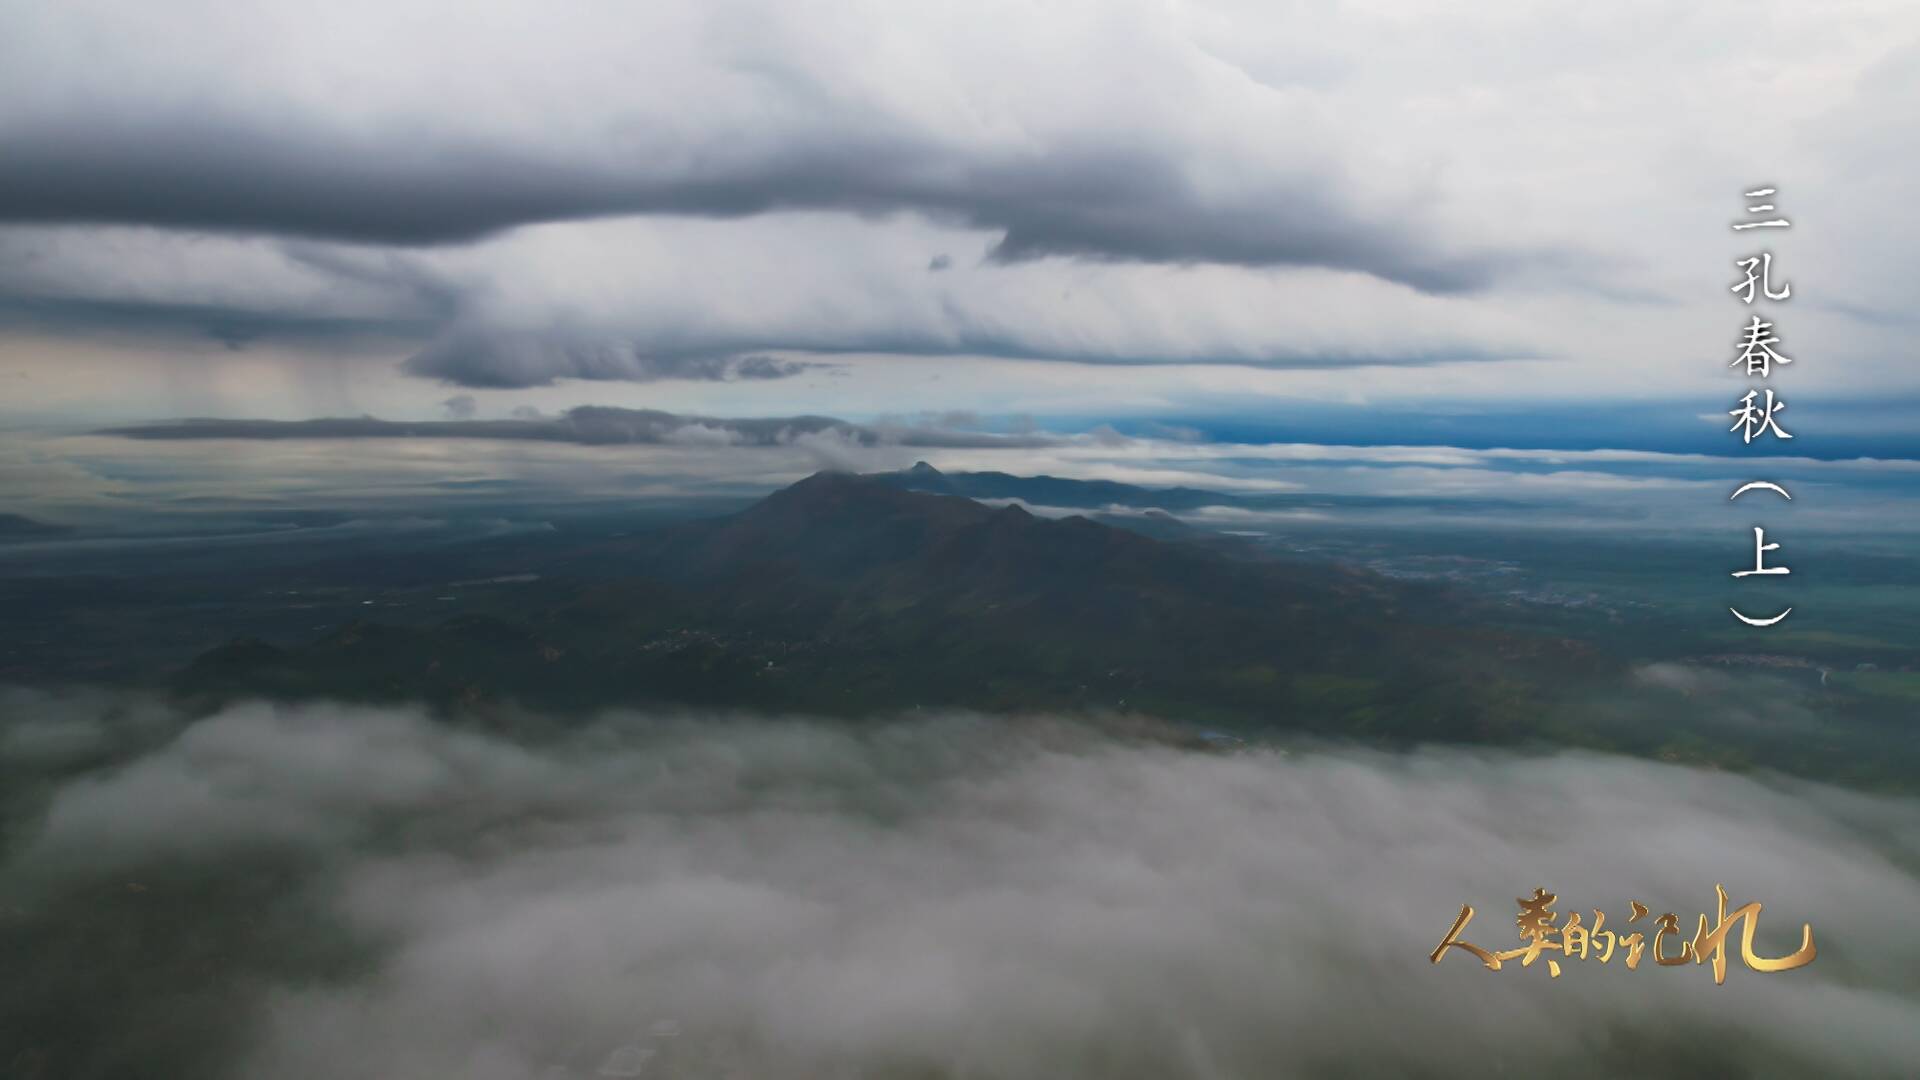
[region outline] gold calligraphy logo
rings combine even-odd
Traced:
[[[1523,946],[1495,952],[1468,942],[1459,937],[1476,914],[1472,905],[1464,905],[1450,930],[1428,958],[1437,965],[1449,949],[1459,949],[1479,959],[1488,970],[1499,971],[1505,962],[1517,959],[1527,968],[1545,955],[1550,978],[1561,975],[1560,963],[1549,952],[1568,960],[1610,962],[1617,948],[1625,951],[1624,964],[1630,970],[1638,968],[1649,945],[1639,930],[1622,934],[1606,928],[1606,915],[1595,908],[1592,927],[1582,925],[1581,913],[1570,912],[1564,925],[1552,908],[1558,897],[1538,887],[1530,898],[1520,898],[1516,924]],[[1680,940],[1679,916],[1668,912],[1655,918],[1651,952],[1657,966],[1679,966],[1712,962],[1715,984],[1724,984],[1727,965],[1727,933],[1740,923],[1739,955],[1748,968],[1761,972],[1785,971],[1811,964],[1816,954],[1811,924],[1803,924],[1801,946],[1794,952],[1778,959],[1759,956],[1754,949],[1754,935],[1763,904],[1752,901],[1729,912],[1726,888],[1716,884],[1717,905],[1714,925],[1709,929],[1707,915],[1701,914],[1692,940]],[[1625,925],[1629,927],[1647,917],[1649,909],[1637,901],[1630,901],[1631,913]],[[1670,954],[1669,938],[1675,939],[1679,951]]]

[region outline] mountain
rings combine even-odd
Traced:
[[[242,641],[200,657],[179,680],[184,693],[219,696],[250,692],[347,697],[423,697],[453,705],[518,700],[561,708],[676,702],[856,713],[927,705],[1000,709],[1129,709],[1215,724],[1271,724],[1351,733],[1444,738],[1499,738],[1524,721],[1531,691],[1513,673],[1528,666],[1557,670],[1584,662],[1562,642],[1505,637],[1446,623],[1444,595],[1356,570],[1235,558],[1189,544],[1171,543],[1076,516],[1052,520],[962,497],[909,490],[892,478],[819,473],[734,514],[600,541],[574,558],[581,565],[622,567],[611,581],[546,577],[522,590],[512,610],[411,627],[358,621],[304,645],[282,648]],[[927,468],[906,474],[934,484],[940,475]]]
[[[1020,476],[999,472],[944,473],[922,460],[909,469],[870,477],[874,482],[897,489],[992,500],[1013,499],[1037,506],[1095,510],[1118,506],[1139,509],[1183,510],[1206,506],[1248,504],[1245,498],[1218,492],[1186,487],[1146,488],[1114,481],[1067,479],[1043,475]]]
[[[42,522],[17,514],[0,512],[0,538],[43,538],[65,534],[69,531],[67,528]]]
[[[1332,508],[1406,507],[1405,497],[1317,493],[1234,493],[1180,486],[1146,487],[1114,481],[1069,479],[1044,475],[1021,476],[999,472],[943,472],[922,461],[907,470],[872,475],[874,482],[905,490],[964,496],[984,500],[1018,500],[1031,506],[1096,511],[1124,508],[1134,510],[1188,511],[1205,507],[1231,507],[1260,510]],[[1511,499],[1491,498],[1448,499],[1445,506],[1458,513],[1521,508],[1524,504]],[[1123,524],[1132,519],[1116,517],[1114,523]]]
[[[962,496],[981,500],[1017,502],[1045,508],[1085,510],[1087,519],[1157,539],[1211,543],[1226,549],[1239,546],[1217,533],[1189,526],[1160,507],[1165,502],[1184,508],[1236,502],[1232,497],[1187,488],[1149,489],[1111,482],[1066,480],[1050,477],[1020,477],[1002,473],[944,473],[922,460],[907,470],[870,475],[873,482],[903,490]]]

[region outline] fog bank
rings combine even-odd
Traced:
[[[1059,719],[945,716],[849,727],[791,718],[611,715],[584,729],[515,736],[456,730],[412,710],[245,705],[155,737],[155,710],[107,697],[6,696],[0,767],[25,795],[10,802],[0,928],[22,965],[0,1003],[4,1056],[48,1076],[191,1072],[256,1077],[536,1077],[557,1064],[591,1076],[612,1050],[672,1018],[682,1075],[1097,1078],[1322,1075],[1899,1075],[1920,1058],[1920,802],[1601,756],[1424,751],[1400,756],[1322,747],[1211,749]],[[1462,955],[1426,961],[1463,902],[1480,911],[1465,937],[1496,948],[1513,944],[1514,898],[1544,885],[1570,909],[1624,921],[1629,899],[1677,914],[1688,931],[1719,883],[1765,905],[1758,951],[1784,955],[1811,921],[1820,952],[1810,968],[1764,976],[1734,962],[1723,987],[1704,969],[1570,963],[1556,981],[1540,967],[1487,972]]]

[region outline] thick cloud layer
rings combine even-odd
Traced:
[[[85,1],[53,5],[0,4],[0,368],[17,355],[57,384],[73,378],[15,332],[73,343],[112,336],[128,364],[151,363],[146,335],[212,352],[276,343],[319,365],[374,358],[429,378],[476,387],[529,387],[571,378],[707,383],[780,374],[825,355],[1238,365],[1294,369],[1285,388],[1397,398],[1676,394],[1718,397],[1719,365],[1679,363],[1725,350],[1737,193],[1770,176],[1796,225],[1775,251],[1800,284],[1790,341],[1818,345],[1796,382],[1872,395],[1914,388],[1898,357],[1910,325],[1898,270],[1916,238],[1900,209],[1916,158],[1898,122],[1918,100],[1912,10],[1869,0],[1813,9],[1718,2],[1669,11],[1526,4],[1451,6],[993,2],[985,7],[729,0],[555,13],[546,5],[175,3],[161,10]],[[1319,368],[1449,366],[1435,386],[1382,370],[1332,389]],[[1722,86],[1766,129],[1724,120]],[[1227,393],[1284,388],[1236,370]]]
[[[1501,311],[1485,303],[1455,311],[1444,300],[1361,276],[1116,263],[1081,266],[1062,279],[1068,260],[996,264],[988,233],[902,216],[866,220],[821,213],[785,213],[731,221],[641,217],[525,228],[472,246],[413,250],[145,229],[31,226],[0,227],[0,323],[67,335],[208,337],[233,350],[270,341],[336,349],[399,349],[407,374],[478,388],[540,386],[559,380],[767,380],[817,370],[818,358],[846,355],[969,356],[1135,364],[1207,362],[1321,368],[1363,363],[1409,366],[1525,355],[1530,345]],[[1341,314],[1355,303],[1392,306],[1419,319],[1407,326]],[[929,250],[958,251],[963,262],[938,275],[925,270]]]
[[[448,383],[472,387],[513,388],[548,385],[562,379],[650,382],[666,379],[726,380],[731,379],[781,379],[800,374],[816,365],[764,356],[660,352],[649,349],[643,341],[596,338],[569,340],[557,334],[508,333],[462,330],[443,335],[406,361],[403,368],[412,374],[440,379]]]
[[[1009,261],[1064,254],[1151,261],[1313,266],[1365,272],[1428,291],[1457,291],[1486,286],[1502,263],[1520,258],[1409,249],[1408,235],[1421,229],[1412,215],[1373,220],[1346,203],[1339,173],[1303,178],[1275,176],[1222,197],[1206,193],[1168,148],[1111,143],[1038,155],[991,154],[981,161],[924,133],[875,138],[851,133],[815,146],[769,146],[744,161],[725,161],[706,144],[727,134],[712,130],[687,146],[671,135],[618,164],[583,167],[567,161],[529,160],[513,148],[454,144],[401,150],[396,141],[317,139],[305,146],[280,133],[161,117],[105,140],[93,126],[26,126],[0,169],[0,220],[22,223],[140,224],[281,234],[403,245],[469,241],[521,224],[638,213],[742,216],[782,209],[825,209],[869,213],[911,208],[1004,234],[993,258]],[[686,161],[696,167],[661,172],[662,161]]]
[[[1920,939],[1904,921],[1920,903],[1920,804],[1590,755],[1536,757],[1432,751],[1398,756],[1304,747],[1223,753],[1185,748],[1145,730],[955,716],[844,728],[791,719],[620,716],[564,733],[522,717],[518,739],[453,730],[410,712],[242,705],[155,743],[149,714],[114,722],[100,703],[14,699],[34,713],[32,736],[0,744],[0,764],[17,771],[26,745],[44,772],[48,746],[147,746],[61,783],[14,825],[3,902],[37,947],[24,951],[28,979],[65,964],[51,1009],[100,1014],[43,1031],[39,1061],[96,1065],[151,1040],[153,1024],[228,1024],[240,1076],[534,1076],[559,1063],[588,1076],[615,1047],[678,1020],[672,1054],[730,1056],[753,1076],[1200,1077],[1301,1075],[1898,1075],[1920,1056]],[[1480,909],[1468,938],[1501,946],[1512,938],[1512,897],[1546,885],[1566,910],[1601,908],[1620,921],[1631,898],[1692,922],[1718,883],[1765,906],[1759,949],[1783,954],[1811,921],[1821,954],[1810,968],[1766,976],[1735,965],[1718,988],[1707,969],[1573,965],[1556,981],[1538,968],[1489,972],[1456,956],[1434,967],[1426,958],[1463,902]],[[107,936],[62,954],[53,927],[107,905],[157,937]],[[248,896],[260,874],[281,883],[242,918],[182,904],[207,879]],[[233,994],[216,1020],[165,994],[170,962]],[[123,952],[147,961],[147,986],[128,996],[98,994]],[[222,955],[179,945],[194,937],[239,942]],[[97,1035],[97,1042],[63,1045],[57,1030]]]
[[[1003,234],[995,257],[1016,260],[1047,254],[1355,269],[1431,291],[1483,286],[1502,259],[1437,241],[1417,212],[1419,185],[1410,177],[1368,193],[1335,151],[1339,129],[1309,104],[1266,92],[1192,46],[1177,21],[1147,10],[1005,11],[1038,48],[1010,48],[1003,19],[932,13],[913,17],[856,2],[801,15],[776,5],[683,5],[566,20],[541,18],[537,7],[507,5],[471,22],[468,47],[498,53],[498,63],[455,67],[432,4],[383,22],[382,42],[338,38],[326,24],[294,41],[273,12],[177,10],[147,29],[177,55],[153,55],[139,41],[141,17],[118,7],[21,21],[15,70],[39,92],[0,113],[10,150],[0,168],[0,222],[117,223],[284,234],[402,245],[467,241],[522,224],[625,214],[740,216],[787,208],[870,213],[908,208]],[[894,49],[873,57],[834,24],[892,28]],[[234,70],[224,50],[282,51],[285,63]],[[351,83],[380,103],[372,112],[314,89]],[[109,49],[134,70],[102,78],[108,67],[71,61]],[[1235,124],[1187,125],[1189,117],[1230,109]],[[1245,124],[1263,124],[1277,146],[1241,139]],[[378,71],[381,58],[398,53],[408,74]],[[149,78],[167,85],[158,97],[129,92]]]
[[[256,439],[467,438],[574,443],[586,445],[659,445],[781,447],[839,443],[850,447],[897,446],[963,448],[1013,448],[1051,446],[1067,440],[1042,434],[1002,435],[934,427],[895,425],[858,425],[828,417],[717,418],[598,406],[579,406],[556,418],[467,419],[409,422],[386,421],[368,417],[297,421],[202,419],[116,428],[104,433],[147,440]]]

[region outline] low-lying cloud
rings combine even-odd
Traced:
[[[558,417],[517,415],[512,419],[395,421],[366,417],[296,421],[206,418],[123,426],[101,433],[148,440],[261,439],[461,438],[573,443],[585,445],[658,444],[719,445],[759,447],[805,446],[825,440],[860,447],[888,446],[981,449],[1053,446],[1063,442],[1063,438],[1034,433],[1006,435],[946,428],[900,425],[861,425],[829,417],[721,418],[602,406],[579,406]]]
[[[1001,721],[960,714],[847,727],[789,718],[614,715],[572,730],[521,717],[509,735],[453,728],[411,710],[237,705],[77,774],[70,767],[9,822],[5,930],[25,946],[5,1008],[56,1020],[5,1049],[52,1075],[77,1075],[157,1045],[155,1025],[237,1031],[220,1068],[258,1077],[590,1075],[622,1043],[668,1049],[687,1075],[1195,1078],[1301,1075],[1897,1075],[1920,1055],[1920,940],[1903,921],[1920,905],[1920,803],[1586,754],[1536,756],[1437,750],[1395,755],[1317,747],[1200,751],[1152,732],[1037,717]],[[1766,976],[1735,965],[1720,988],[1705,968],[1574,964],[1556,981],[1538,967],[1490,973],[1467,959],[1425,960],[1463,902],[1480,909],[1467,937],[1504,946],[1513,938],[1511,897],[1546,885],[1564,910],[1603,908],[1620,921],[1631,898],[1691,922],[1719,883],[1765,905],[1759,950],[1784,954],[1811,921],[1821,953],[1808,969]],[[28,743],[124,744],[106,699],[17,699],[39,727]],[[1,742],[0,768],[53,769]],[[130,963],[145,975],[128,993],[102,993]],[[222,910],[229,892],[259,898],[241,912]],[[666,1018],[680,1035],[648,1036]]]
[[[450,330],[404,361],[403,369],[415,375],[440,379],[448,384],[481,388],[521,388],[550,385],[562,379],[647,382],[674,379],[713,381],[784,379],[825,365],[764,355],[652,350],[643,341],[546,333],[509,333]]]

